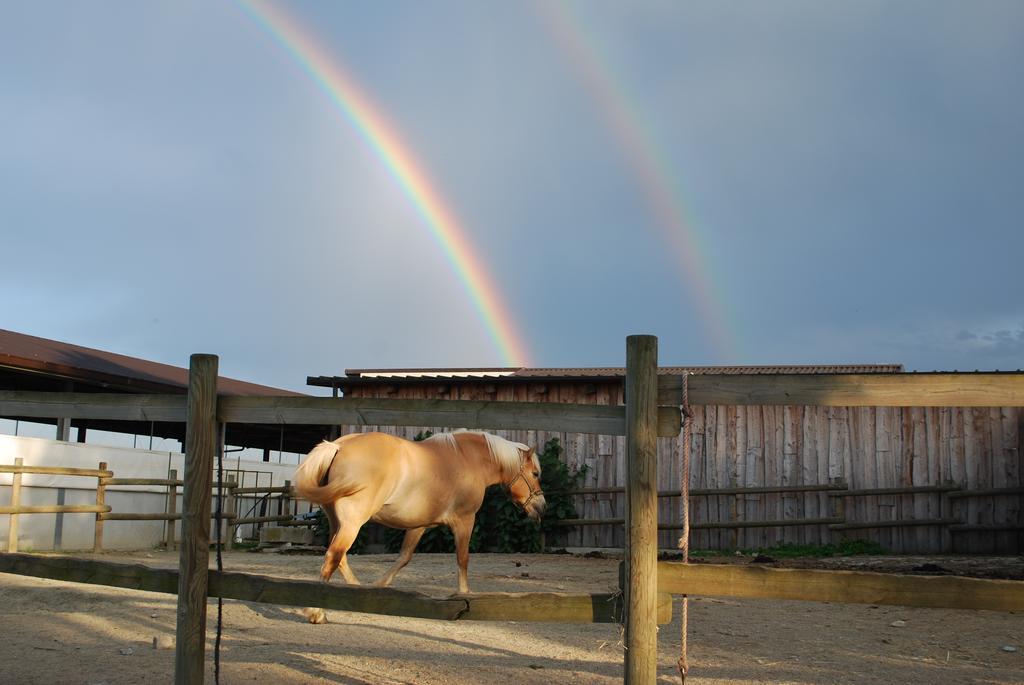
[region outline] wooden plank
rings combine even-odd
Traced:
[[[1017,480],[1018,484],[1024,485],[1024,409],[1017,408],[1016,412],[1016,435],[1017,439],[1016,444]],[[1024,507],[1018,502],[1016,519],[1019,523],[1024,524]],[[1018,533],[1017,541],[1018,549],[1024,549],[1024,527]]]
[[[222,397],[218,407],[220,421],[233,423],[329,425],[333,424],[372,425],[434,425],[472,428],[553,430],[614,435],[625,435],[624,408],[615,406],[483,401],[459,401],[435,399],[394,399],[289,397]],[[0,391],[0,415],[30,418],[54,418],[170,422],[185,422],[185,397],[166,395]],[[665,406],[658,410],[658,432],[661,437],[677,436],[681,425],[681,417],[677,406]]]
[[[625,559],[625,655],[624,682],[629,685],[654,683],[657,673],[657,591],[649,581],[654,574],[657,561],[657,436],[657,374],[658,342],[654,335],[634,335],[626,338],[625,416],[628,472],[626,506],[627,521]]]
[[[17,464],[13,465],[0,465],[0,473],[25,474],[48,475],[59,475],[108,478],[113,475],[113,471],[107,470],[58,467],[48,467],[31,465],[27,466]]]
[[[683,404],[683,376],[679,375],[661,375],[659,374],[657,378],[657,404],[660,406],[669,406],[678,407]]]
[[[910,410],[913,426],[913,457],[910,464],[914,486],[928,485],[928,427],[925,417],[926,409],[915,406]],[[916,551],[922,554],[936,554],[939,550],[930,548],[931,542],[928,529],[920,527],[915,529]],[[913,519],[930,519],[928,497],[924,495],[914,495],[912,499],[913,503]]]
[[[764,406],[747,407],[745,460],[744,469],[744,484],[749,487],[761,487],[765,486],[764,473]],[[763,520],[765,517],[762,494],[751,494],[743,496],[744,519]],[[751,548],[765,547],[764,528],[746,531],[746,547]]]
[[[0,391],[0,416],[35,418],[57,418],[169,422],[184,422],[186,414],[186,396],[174,395],[94,393],[64,393],[25,391]]]
[[[786,405],[784,409],[784,440],[780,481],[785,487],[796,487],[800,480],[800,470],[801,460],[804,448],[803,427],[805,407]],[[781,520],[790,520],[798,518],[797,510],[798,506],[796,495],[783,496]],[[782,538],[785,543],[792,544],[797,542],[797,533],[795,528],[783,528]]]
[[[942,493],[949,492],[951,497],[960,487],[954,484],[946,484],[944,485],[931,485],[900,487],[872,488],[845,489],[830,493],[829,496],[834,497],[854,497],[903,494]]]
[[[971,489],[967,490],[954,490],[948,493],[948,497],[952,499],[959,498],[969,498],[974,497],[1010,495],[1024,494],[1024,486],[1013,486],[1015,487],[997,488]]]
[[[18,548],[18,535],[19,519],[16,511],[21,508],[20,500],[22,485],[22,473],[15,472],[12,478],[11,501],[11,509],[16,510],[9,516],[8,545],[8,552],[17,552]],[[22,467],[24,458],[16,457],[14,466],[18,468]]]
[[[899,373],[895,374],[782,374],[760,375],[692,375],[689,380],[689,399],[692,404],[780,405],[791,404],[846,407],[859,406],[958,406],[967,407],[1024,406],[1024,373]]]
[[[220,572],[209,570],[207,587],[210,597],[219,595],[227,599],[291,606],[317,606],[326,609],[443,620],[527,621],[569,623],[616,623],[621,621],[621,594],[517,593],[481,593],[435,598],[417,592],[360,586],[330,585],[315,581],[282,579],[254,574]],[[64,581],[102,585],[138,590],[175,594],[179,584],[178,570],[61,556],[45,556],[26,554],[0,554],[0,572]],[[671,596],[660,593],[657,598],[657,622],[664,624],[671,622]]]
[[[732,472],[732,484],[741,487],[747,487],[746,477],[747,445],[747,425],[751,407],[739,406],[736,410],[736,445],[731,466]],[[741,521],[747,519],[746,512],[746,498],[742,495],[734,495],[731,499],[730,518],[734,521]],[[746,528],[736,528],[736,549],[749,547]]]
[[[326,609],[443,620],[455,620],[467,610],[466,601],[459,599],[435,599],[419,593],[392,589],[345,585],[330,585],[317,581],[287,580],[251,574],[233,573],[221,573],[209,571],[209,593],[211,597],[219,595],[226,598],[270,604],[305,607],[312,606]]]
[[[941,411],[946,408],[925,408],[925,419],[927,431],[927,470],[929,483],[941,483],[941,457],[940,444],[941,422]],[[937,528],[929,528],[929,548],[932,553],[941,553],[945,549],[944,530]],[[943,519],[942,508],[942,497],[933,494],[926,497],[928,504],[928,517],[936,519]]]
[[[211,506],[211,490],[213,459],[218,448],[217,403],[216,386],[218,359],[215,355],[193,354],[190,359],[183,500],[176,632],[175,685],[186,685],[203,682],[206,627]]]
[[[996,487],[993,478],[993,463],[994,457],[993,450],[991,412],[989,408],[974,408],[974,418],[976,426],[975,434],[980,444],[980,458],[978,464],[978,478],[982,487],[991,488]],[[979,523],[990,525],[994,523],[994,499],[986,497],[977,500]],[[992,533],[981,533],[977,536],[980,540],[980,551],[987,554],[995,553],[995,541],[996,535]]]
[[[894,409],[889,407],[876,408],[873,440],[874,438],[875,466],[874,472],[870,476],[870,487],[865,489],[886,488],[893,482],[893,464],[894,460],[892,426]],[[873,520],[893,519],[892,512],[896,500],[891,496],[884,495],[875,497],[869,518]],[[876,529],[877,540],[882,547],[887,550],[893,549],[893,531],[888,529]]]
[[[263,487],[239,487],[233,488],[233,492],[237,495],[248,494],[260,494],[264,493],[268,494],[273,493],[287,493],[294,496],[294,488],[291,486],[267,486]]]
[[[0,506],[0,515],[5,514],[40,514],[69,513],[87,513],[108,512],[112,508],[108,505],[55,505],[11,506]]]
[[[151,478],[103,478],[103,485],[108,486],[142,485],[167,486],[179,486],[183,485],[183,480],[178,480]]]
[[[962,408],[955,407],[950,409],[951,457],[951,474],[950,479],[965,486],[968,483],[965,445],[964,412]],[[966,501],[951,499],[947,495],[947,499],[951,504],[951,516],[964,520],[967,515],[966,510]],[[957,553],[965,552],[965,540],[961,537],[952,540],[953,547],[952,552]]]
[[[182,519],[182,514],[174,513],[146,513],[119,512],[115,513],[101,513],[97,514],[97,519],[101,521],[176,521]],[[110,511],[109,505],[105,510]]]
[[[952,408],[940,408],[938,419],[939,423],[938,428],[939,473],[935,482],[952,482],[952,455],[951,424]],[[940,518],[954,518],[952,511],[952,501],[945,497],[940,496],[936,515]],[[952,542],[952,537],[946,527],[940,531],[941,535],[941,553],[953,553]]]
[[[177,489],[176,485],[170,485],[171,482],[177,483],[177,472],[175,468],[168,471],[168,479],[169,483],[167,487],[165,510],[169,515],[175,515],[176,519],[167,521],[165,527],[165,538],[164,542],[166,550],[173,550],[175,547],[176,529],[175,520],[180,520],[180,516],[176,516],[177,510]]]
[[[625,435],[625,408],[620,406],[605,406],[590,404],[566,404],[547,402],[509,402],[469,400],[290,397],[221,397],[218,406],[219,421],[230,423],[330,425],[338,424],[390,426],[433,425],[476,429],[515,430],[544,430],[612,435]],[[658,407],[657,411],[657,435],[663,437],[677,436],[681,427],[681,414],[678,407]]]
[[[983,457],[979,453],[979,440],[975,428],[975,409],[967,408],[962,412],[964,437],[966,479],[962,482],[968,490],[981,490],[982,486],[978,479],[980,461]],[[965,503],[965,511],[964,522],[968,524],[980,524],[978,513],[978,501],[974,498],[968,498]],[[964,542],[964,547],[959,551],[967,553],[980,553],[982,549],[979,540],[979,536],[971,535]]]
[[[758,598],[860,604],[874,604],[959,609],[1005,611],[1024,611],[1024,581],[982,579],[950,576],[913,576],[854,571],[767,568],[762,566],[695,564],[687,565],[671,562],[658,562],[658,590],[674,594]]]
[[[720,459],[718,443],[718,428],[719,406],[710,405],[703,408],[705,415],[705,461],[705,483],[709,489],[717,489],[721,484],[718,477],[718,466]],[[705,499],[705,516],[700,520],[713,521],[719,521],[718,497],[712,496]],[[708,533],[708,547],[715,550],[722,549],[722,534],[716,530]]]
[[[730,456],[734,447],[735,407],[720,405],[716,405],[716,449],[715,458],[717,470],[717,482],[719,487],[734,485],[730,480],[730,470],[729,466]],[[709,509],[716,512],[714,520],[720,522],[730,520],[730,500],[725,497],[717,496]],[[719,531],[717,549],[724,550],[735,549],[735,531]]]
[[[229,599],[295,606],[316,606],[328,609],[365,612],[446,620],[453,620],[468,609],[465,600],[433,599],[421,594],[390,589],[337,585],[332,586],[316,581],[286,580],[251,574],[210,572],[204,587],[212,597],[219,595]],[[179,571],[174,569],[158,569],[136,564],[122,564],[81,558],[16,554],[0,554],[0,572],[74,582],[104,585],[139,590],[176,594],[179,587]]]
[[[785,450],[785,414],[787,407],[783,406],[767,407],[766,410],[765,486],[778,486],[781,482],[781,475],[783,455]],[[772,493],[765,496],[765,518],[780,520],[784,519],[783,500],[781,493]],[[775,546],[783,542],[783,527],[767,531],[769,546]]]
[[[836,517],[825,517],[816,519],[774,520],[695,522],[690,523],[691,529],[700,530],[777,527],[837,524],[844,523],[844,519]],[[565,519],[554,521],[549,524],[554,527],[575,527],[612,525],[621,526],[625,524],[625,519],[621,518],[613,519]],[[669,522],[658,524],[658,530],[678,530],[682,528],[682,523]]]
[[[875,527],[881,528],[886,527],[916,527],[919,529],[931,526],[946,526],[960,523],[959,519],[915,519],[895,520],[880,522],[877,521],[873,522],[855,521],[835,524],[828,526],[832,530],[848,530],[865,529]]]
[[[826,482],[830,457],[829,448],[831,407],[811,407],[805,408],[805,415],[802,427],[804,451],[801,456],[800,471],[797,482],[810,484]],[[819,497],[806,495],[797,500],[798,503],[796,517],[813,519],[819,516]],[[806,544],[820,544],[829,542],[828,538],[822,538],[823,532],[819,529],[799,528],[796,542]]]
[[[875,468],[874,434],[875,416],[875,407],[862,407],[851,410],[851,471],[846,477],[851,486],[863,488],[872,481]],[[874,519],[873,497],[863,497],[855,500],[855,518],[860,521],[870,521]],[[877,541],[877,530],[868,530],[867,535],[869,539]],[[845,511],[845,516],[849,516],[849,512]],[[835,500],[829,500],[830,505]]]
[[[707,467],[710,461],[707,451],[706,430],[706,412],[714,408],[699,405],[691,408],[692,414],[692,422],[691,431],[692,435],[691,470],[690,490],[698,488],[706,488],[708,484],[707,478],[708,472]],[[691,497],[687,503],[689,507],[688,512],[691,521],[708,520],[708,516],[706,512],[707,504],[707,497]],[[708,549],[707,538],[708,533],[699,531],[691,531],[690,536],[687,542],[688,550],[703,549]],[[677,510],[680,519],[683,511],[683,500],[680,498]]]
[[[1010,408],[991,408],[992,417],[993,463],[993,487],[1003,488],[1018,484],[1016,473],[1016,436],[1010,429],[1015,427],[1016,421],[1014,416],[1012,422],[1009,412]],[[1016,511],[1012,510],[1011,502],[1019,504],[1019,500],[1012,500],[1005,498],[993,498],[993,525],[999,525],[1017,521]],[[1021,551],[1016,545],[1016,534],[1009,532],[996,534],[994,553],[1000,554],[1013,554]]]
[[[533,592],[529,593],[479,593],[451,596],[466,601],[469,610],[458,616],[459,620],[508,621],[563,623],[621,623],[623,619],[623,597],[622,593],[604,594],[580,594]],[[672,597],[666,593],[656,593],[656,622],[660,625],[670,623],[672,618]]]

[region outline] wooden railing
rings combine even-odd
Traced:
[[[1024,530],[1024,523],[969,524],[958,518],[929,518],[886,520],[851,520],[846,517],[845,500],[849,498],[892,495],[935,494],[950,499],[997,496],[1018,496],[1024,493],[1024,487],[1011,487],[967,490],[953,483],[919,486],[850,489],[844,481],[825,484],[720,488],[692,488],[689,493],[691,498],[701,497],[820,492],[835,500],[835,512],[833,516],[805,519],[759,520],[739,520],[704,522],[692,518],[689,526],[691,530],[704,530],[827,525],[832,531],[880,528],[926,526],[942,526],[952,533]],[[624,518],[585,519],[562,519],[552,524],[556,527],[620,526],[625,524]],[[624,487],[596,487],[567,490],[565,494],[580,496],[625,493]],[[681,523],[668,521],[658,523],[658,530],[678,530],[684,528]],[[658,498],[679,498],[681,493],[676,490],[663,490],[658,492]]]

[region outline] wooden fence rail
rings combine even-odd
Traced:
[[[674,562],[658,562],[657,587],[660,592],[704,596],[719,596],[843,603],[898,605],[902,606],[1003,611],[1024,611],[1024,581],[983,579],[962,577],[902,575],[855,571],[788,569],[749,565],[682,564]]]
[[[889,520],[851,520],[846,516],[843,501],[850,498],[926,494],[934,494],[951,499],[992,496],[1013,496],[1024,493],[1024,487],[1017,487],[965,490],[955,483],[932,485],[850,489],[844,481],[827,484],[690,489],[690,498],[783,493],[808,493],[819,492],[837,500],[836,516],[771,520],[743,519],[707,522],[691,519],[690,530],[728,530],[733,529],[814,526],[827,526],[829,530],[836,531],[931,526],[943,527],[951,533],[978,532],[992,532],[1024,530],[1024,524],[1012,523],[982,524],[967,524],[961,519],[948,516]],[[565,519],[552,523],[553,527],[560,528],[625,525],[625,518],[587,518]],[[625,489],[621,487],[596,487],[570,490],[565,493],[580,496],[607,494],[621,494]],[[658,523],[658,531],[682,530],[683,524],[671,521]],[[676,490],[658,491],[658,498],[679,498],[681,493]]]
[[[324,584],[318,581],[293,580],[241,573],[221,573],[210,569],[208,573],[208,594],[229,599],[300,607],[313,606],[329,609],[442,620],[488,620],[569,623],[618,623],[622,621],[622,595],[618,593],[477,593],[434,598],[420,593],[384,588]],[[0,553],[0,572],[67,581],[174,594],[178,592],[179,574],[177,570],[70,557]],[[657,599],[657,623],[670,623],[672,614],[671,597],[661,593]]]
[[[689,377],[688,397],[691,404],[716,405],[802,405],[851,407],[870,406],[942,407],[946,406],[977,407],[1024,406],[1024,373],[955,373],[831,374],[724,375],[693,375]]]
[[[447,400],[305,397],[220,397],[216,403],[217,420],[224,423],[327,425],[430,425],[488,429],[568,430],[572,432],[625,436],[626,414],[623,406],[584,405],[548,403]],[[0,391],[0,416],[175,422],[185,422],[185,398],[176,396],[85,393],[53,393],[26,391]],[[681,413],[678,407],[657,407],[657,430],[659,436],[669,437],[678,435],[681,424]]]

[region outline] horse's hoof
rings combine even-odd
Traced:
[[[302,610],[303,615],[304,615],[310,624],[323,624],[327,623],[327,619],[325,611],[321,608],[307,608]]]

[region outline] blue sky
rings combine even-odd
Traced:
[[[636,126],[655,147],[698,240],[712,309],[722,316],[734,350],[725,351],[709,334],[694,291],[664,243],[638,177],[606,114],[536,4],[457,2],[377,4],[286,2],[287,11],[316,34],[392,121],[456,213],[501,292],[537,366],[622,365],[626,334],[656,333],[663,364],[904,363],[909,370],[1024,368],[1024,87],[1024,3],[936,2],[593,2],[568,4],[567,15],[613,78]],[[301,390],[306,377],[356,367],[501,365],[501,359],[452,270],[405,197],[356,132],[280,47],[235,2],[0,3],[0,222],[4,233],[0,293],[0,327],[183,366],[193,351],[218,353],[226,375]]]

